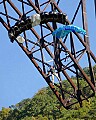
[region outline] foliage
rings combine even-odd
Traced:
[[[2,111],[0,111],[0,120],[6,120],[10,113],[8,112],[10,112],[10,108],[4,108],[3,106]]]
[[[38,91],[38,92],[34,97],[29,99],[29,98],[22,101],[21,102],[14,105],[9,106],[9,108],[2,108],[2,110],[0,112],[0,120],[67,120],[65,119],[72,120],[95,120],[96,118],[96,97],[90,98],[89,101],[85,101],[83,102],[83,106],[81,109],[78,104],[75,105],[71,108],[73,109],[68,110],[64,109],[55,96],[49,87],[47,87]],[[69,84],[67,80],[64,80],[64,86],[66,90],[71,90],[71,87],[69,87]],[[89,94],[90,91],[89,88],[88,89],[84,89],[86,94]],[[84,79],[83,81],[80,77],[81,83],[81,85],[84,86],[85,84]],[[93,67],[93,68],[95,72],[94,74],[96,75],[96,66]],[[87,68],[83,69],[89,74],[87,70]],[[73,77],[73,78],[75,82],[75,77]]]

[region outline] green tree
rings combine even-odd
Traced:
[[[0,111],[0,119],[3,120],[7,120],[8,114],[9,116],[10,108],[4,108],[3,106],[2,111]]]
[[[96,118],[96,97],[93,97],[89,99],[89,102],[85,101],[83,101],[83,106],[84,107],[80,108],[79,104],[76,104],[72,106],[73,107],[68,110],[66,110],[59,102],[49,87],[45,87],[47,88],[42,88],[42,89],[38,91],[39,92],[32,97],[34,98],[29,99],[25,99],[19,103],[15,105],[11,105],[10,108],[2,108],[2,110],[0,112],[0,120],[68,120],[95,120]],[[80,79],[79,77],[81,90],[83,87],[83,93],[86,95],[90,95],[92,91],[88,85],[84,80],[82,77]],[[63,80],[65,81],[62,81],[64,89],[67,91],[68,91],[72,92],[72,88],[70,84],[67,80]],[[83,70],[87,73],[85,74],[89,74],[88,69],[87,67]],[[94,69],[94,73],[96,74],[96,65],[92,68]],[[76,79],[75,77],[71,78],[73,79],[74,83],[76,83]],[[68,94],[65,93],[65,97],[67,96],[68,98]],[[72,101],[74,102],[74,98]],[[86,86],[88,87],[85,87]]]
[[[36,120],[35,117],[31,116],[33,117],[29,117],[27,116],[22,119],[20,120]]]

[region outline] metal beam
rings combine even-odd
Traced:
[[[95,10],[95,18],[96,16],[96,0],[94,0]]]
[[[90,48],[89,38],[88,33],[88,27],[87,18],[86,5],[86,0],[82,0],[81,6],[82,8],[82,17],[83,27],[86,31],[86,35],[84,36],[84,40],[87,45],[89,48],[89,49],[86,50],[87,56],[88,56],[89,68],[91,80],[94,85],[95,85],[95,78],[92,65],[90,55],[90,51],[89,53]]]

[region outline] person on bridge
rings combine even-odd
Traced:
[[[54,86],[54,75],[59,81],[60,82],[61,81],[58,75],[59,74],[55,72],[55,67],[53,66],[51,66],[50,70],[47,72],[50,72],[52,75],[52,82]]]

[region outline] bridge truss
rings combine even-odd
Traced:
[[[87,15],[86,8],[87,1],[85,0],[78,0],[77,3],[77,7],[75,8],[74,15],[71,21],[68,19],[68,16],[66,12],[62,10],[60,6],[61,4],[60,3],[64,4],[65,1],[61,0],[42,0],[33,0],[17,0],[16,4],[11,0],[1,0],[0,3],[0,21],[3,26],[8,32],[9,38],[12,43],[17,42],[19,46],[25,53],[30,60],[34,65],[39,72],[50,87],[60,102],[63,106],[63,107],[67,109],[74,104],[79,103],[82,108],[82,101],[85,100],[95,95],[95,79],[93,67],[92,63],[96,64],[96,58],[92,51],[91,52],[90,45],[88,31]],[[87,34],[83,36],[75,32],[73,32],[68,35],[63,39],[59,39],[59,40],[52,36],[52,32],[60,26],[72,24],[74,24],[79,12],[82,17],[81,18],[81,26],[85,29]],[[40,19],[40,24],[34,25],[32,25],[32,15],[39,15]],[[52,74],[49,72],[52,66],[54,65],[56,74],[58,74],[59,80],[56,77],[53,84],[52,78]],[[83,68],[82,63],[85,59],[86,63],[86,64],[89,69],[89,77],[86,73]],[[64,79],[68,80],[68,86],[69,90],[65,89],[65,85],[63,81]],[[23,42],[18,41],[18,36],[22,36]],[[81,84],[83,80],[85,82],[85,86]],[[28,34],[31,34],[31,37],[28,36]],[[19,6],[21,7],[19,10]]]

